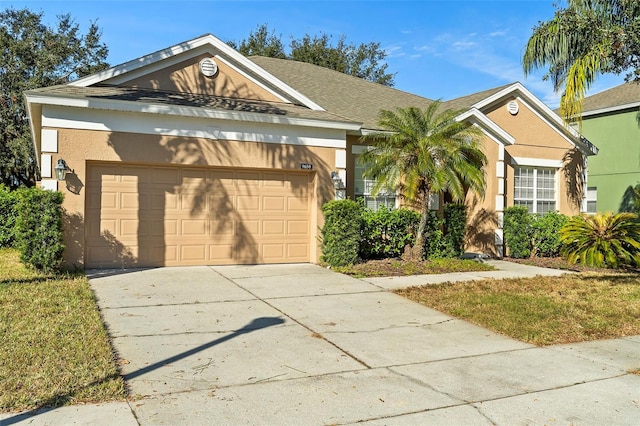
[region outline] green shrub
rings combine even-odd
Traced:
[[[444,220],[443,226],[444,228],[444,246],[451,250],[452,257],[457,257],[464,253],[465,238],[467,215],[466,205],[462,204],[452,203],[446,203],[443,210]]]
[[[324,224],[321,230],[322,242],[322,250],[321,261],[325,262],[331,266],[349,266],[354,264],[358,260],[362,223],[362,216],[361,218],[362,205],[356,201],[350,200],[336,200],[330,201],[323,205],[322,209],[324,214]]]
[[[18,213],[17,207],[19,199],[19,191],[11,191],[6,187],[0,183],[0,247],[12,247],[15,245],[16,233],[16,221]]]
[[[580,263],[588,266],[616,268],[627,265],[640,266],[640,223],[636,214],[632,213],[617,213],[608,212],[603,214],[575,216],[569,219],[560,231],[561,251],[570,263]]]
[[[21,259],[24,263],[44,272],[51,272],[60,268],[64,249],[62,225],[62,210],[61,205],[63,198],[62,193],[34,188],[20,191],[20,200],[18,206],[19,211],[16,223],[17,227],[17,241]]]
[[[532,245],[531,256],[548,257],[556,257],[560,255],[561,244],[559,231],[568,220],[568,216],[555,212],[548,212],[542,216],[536,215],[532,215],[531,228],[531,243]]]
[[[528,258],[531,254],[531,230],[532,216],[526,207],[518,206],[513,206],[505,209],[504,214],[504,242],[507,248],[509,256],[515,258]]]
[[[390,209],[383,206],[379,210],[375,211],[365,208],[362,211],[362,238],[360,244],[360,256],[364,259],[374,259],[381,258],[398,257],[403,254],[405,246],[415,244],[415,235],[419,219],[419,215],[417,212],[403,208],[399,209]]]
[[[439,217],[436,211],[430,211],[425,228],[424,257],[426,259],[437,259],[455,257],[454,248],[451,244],[451,241],[447,239],[444,230],[444,220]]]

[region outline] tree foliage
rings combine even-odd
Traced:
[[[396,189],[405,200],[420,206],[421,218],[418,228],[414,254],[421,256],[425,237],[425,230],[429,216],[429,202],[431,194],[449,193],[454,202],[464,201],[468,190],[484,195],[486,180],[484,170],[487,160],[481,145],[482,132],[476,127],[456,120],[461,111],[447,110],[440,112],[441,102],[435,101],[424,110],[415,107],[399,108],[394,111],[382,110],[378,123],[384,131],[372,133],[363,137],[363,141],[371,144],[371,149],[362,154],[361,159],[364,163],[366,176],[376,180],[373,190],[374,194],[384,188]]]
[[[263,56],[294,60],[313,64],[388,86],[394,86],[394,75],[387,72],[388,66],[385,62],[387,55],[378,42],[362,43],[358,45],[348,42],[345,35],[340,36],[334,45],[333,36],[323,33],[314,36],[307,34],[300,39],[291,38],[288,54],[282,41],[282,36],[269,29],[267,24],[260,25],[245,39],[239,42],[232,41],[226,42],[245,56]]]
[[[568,0],[566,7],[559,7],[552,19],[540,23],[533,29],[533,33],[527,44],[523,59],[524,73],[530,73],[535,69],[549,67],[545,78],[550,78],[556,91],[563,89],[560,106],[561,113],[567,121],[580,120],[583,100],[587,90],[600,74],[629,72],[627,79],[640,79],[640,3],[636,0]]]
[[[0,12],[0,182],[12,188],[20,186],[34,186],[37,175],[37,165],[22,92],[32,89],[66,83],[73,79],[97,72],[108,67],[105,61],[108,51],[106,45],[100,42],[101,32],[96,24],[92,23],[87,33],[81,35],[79,27],[69,15],[58,16],[56,27],[45,26],[42,13],[35,13],[25,8],[20,10],[8,9]]]

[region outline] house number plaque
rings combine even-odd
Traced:
[[[311,170],[313,169],[313,165],[309,163],[301,163],[300,166],[301,169],[306,170]]]

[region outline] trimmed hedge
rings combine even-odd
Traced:
[[[399,209],[390,209],[384,206],[376,211],[369,209],[362,209],[362,237],[360,243],[360,256],[364,259],[374,259],[394,257],[398,257],[403,254],[405,246],[409,245],[413,245],[416,237],[416,232],[419,216],[417,212],[403,208]]]
[[[48,191],[36,188],[19,190],[18,216],[16,222],[16,234],[17,246],[20,251],[20,257],[22,262],[44,272],[52,272],[60,269],[64,253],[62,219],[62,208],[63,194],[59,192]]]
[[[561,248],[560,237],[560,230],[568,220],[568,216],[555,212],[548,212],[543,215],[530,214],[526,207],[515,206],[505,209],[504,220],[504,236],[509,256],[514,258],[541,257],[559,257]]]
[[[383,207],[376,211],[365,208],[362,203],[350,200],[338,200],[326,203],[323,207],[325,223],[321,230],[322,240],[322,250],[321,261],[335,267],[352,265],[360,260],[400,257],[404,254],[405,247],[414,245],[420,216],[418,212],[404,208],[394,209]],[[466,210],[463,205],[447,204],[444,209],[444,219],[439,218],[436,212],[430,212],[427,223],[424,250],[425,258],[445,258],[458,256],[464,252],[464,236],[466,228]]]
[[[568,216],[555,212],[549,212],[541,216],[535,215],[531,224],[532,234],[532,246],[531,255],[542,257],[556,257],[560,255],[561,248],[560,235],[560,231],[569,219]]]
[[[504,214],[504,224],[503,228],[504,236],[504,242],[507,248],[507,253],[510,257],[517,258],[526,258],[531,256],[531,228],[532,216],[526,207],[518,206],[513,206],[505,209]]]
[[[465,238],[467,218],[467,210],[465,204],[450,203],[445,204],[443,209],[444,219],[444,242],[446,247],[452,251],[452,256],[461,256],[464,252]]]
[[[0,184],[0,247],[14,247],[16,243],[16,222],[18,215],[19,191],[11,191],[4,185]]]
[[[331,266],[349,266],[355,264],[358,258],[362,225],[362,207],[360,203],[350,200],[333,200],[323,205],[322,208],[324,215],[324,225],[321,230],[322,242],[322,250],[321,261],[325,262]]]

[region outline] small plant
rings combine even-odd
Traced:
[[[504,238],[506,246],[508,250],[508,256],[515,258],[528,258],[531,254],[531,228],[532,216],[526,207],[518,206],[513,206],[505,209],[504,216]]]
[[[561,251],[570,263],[580,263],[588,266],[599,267],[617,268],[624,265],[640,266],[640,223],[636,214],[632,213],[617,213],[608,212],[603,214],[577,216],[570,218],[560,231],[560,240],[563,245]]]
[[[322,240],[322,250],[321,261],[325,262],[333,267],[349,266],[354,264],[357,260],[359,251],[362,222],[361,215],[362,207],[360,203],[352,200],[334,200],[324,204],[322,208],[324,215],[324,224],[321,230]]]

